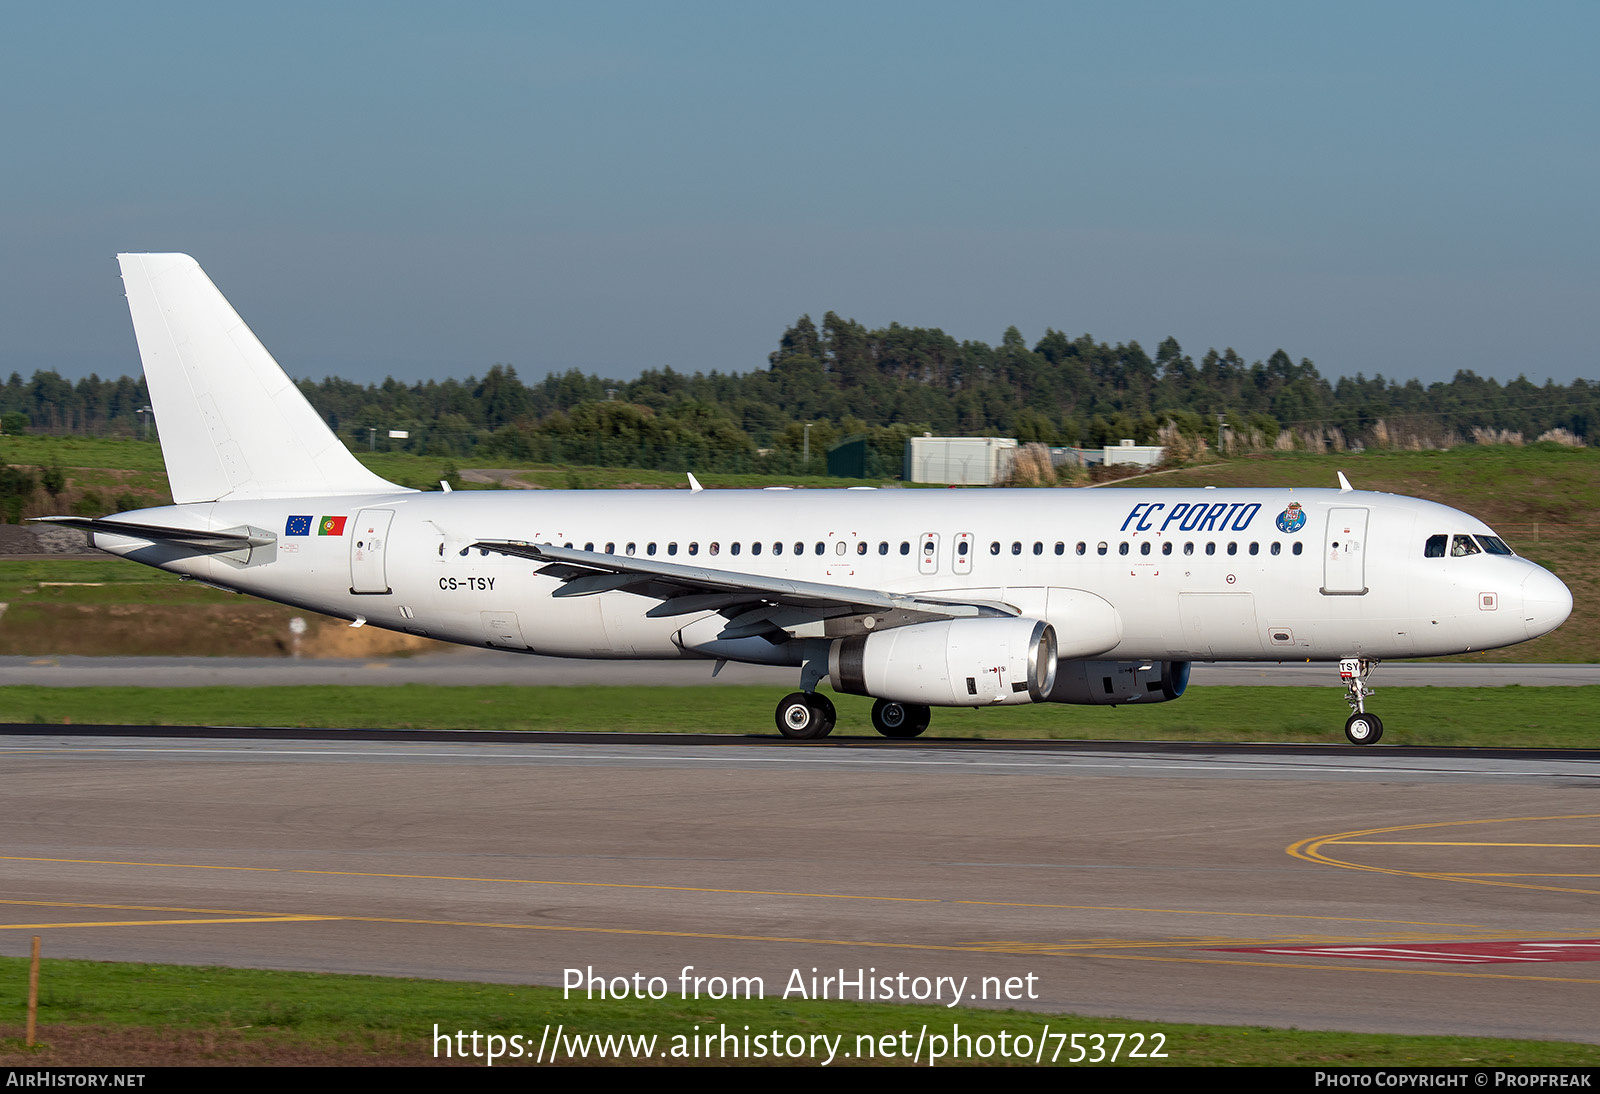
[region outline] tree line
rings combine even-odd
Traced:
[[[1128,436],[1143,444],[1180,438],[1189,449],[1222,436],[1226,447],[1308,447],[1371,444],[1440,448],[1467,439],[1560,435],[1585,442],[1600,438],[1600,384],[1493,380],[1462,369],[1450,381],[1427,384],[1374,374],[1328,380],[1309,359],[1279,351],[1250,363],[1230,348],[1193,357],[1169,336],[1149,355],[1137,341],[1111,344],[1050,329],[1031,347],[1013,326],[996,345],[956,339],[938,329],[891,325],[873,330],[829,312],[819,325],[805,315],[783,332],[765,367],[745,373],[646,371],[634,380],[613,380],[572,370],[526,384],[512,367],[495,364],[479,379],[363,384],[333,377],[298,383],[310,402],[352,448],[615,466],[790,473],[821,471],[828,446],[849,435],[868,439],[868,476],[897,475],[906,438],[917,434],[1006,436],[1049,445],[1099,446]],[[154,435],[144,378],[66,380],[41,370],[26,381],[15,371],[0,389],[0,425],[4,430],[115,436]]]

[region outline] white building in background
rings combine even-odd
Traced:
[[[1136,445],[1133,439],[1123,438],[1117,446],[1105,446],[1103,461],[1105,466],[1130,465],[1145,467],[1156,467],[1163,461],[1165,454],[1164,446],[1152,445]]]
[[[927,435],[907,440],[903,480],[910,482],[982,486],[993,485],[1006,479],[1010,473],[1018,442],[1010,438],[943,438]]]
[[[1012,438],[945,438],[926,435],[907,440],[903,476],[906,482],[957,485],[984,486],[1001,483],[1010,476],[1019,443]],[[1098,449],[1052,448],[1050,452],[1054,466],[1129,465],[1150,468],[1160,465],[1165,457],[1165,447],[1157,445],[1136,445],[1132,439],[1122,439],[1119,444]]]

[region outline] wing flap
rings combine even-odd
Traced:
[[[851,614],[879,613],[900,620],[1018,615],[1013,606],[989,601],[938,598],[713,569],[705,567],[538,544],[483,539],[468,547],[548,563],[539,572],[567,583],[557,595],[575,596],[624,589],[663,600],[651,615],[687,614],[697,611],[721,611],[747,605],[757,612],[761,602],[792,610],[763,617],[741,615],[731,625],[742,628],[763,621],[765,630]]]

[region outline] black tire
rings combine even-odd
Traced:
[[[909,708],[913,716],[914,731],[909,735],[914,737],[920,735],[929,727],[931,720],[931,711],[929,707],[924,705],[915,705]]]
[[[829,736],[836,724],[836,707],[826,696],[816,693],[810,693],[808,700],[820,719],[820,727],[814,737],[819,738]]]
[[[883,736],[895,739],[910,739],[919,735],[929,726],[930,714],[928,707],[911,704],[903,704],[892,700],[878,699],[872,709],[871,718],[874,728]]]
[[[776,725],[780,733],[789,739],[800,740],[818,739],[827,736],[832,730],[835,720],[835,711],[831,702],[824,697],[797,691],[785,697],[778,705],[775,716]]]
[[[1345,727],[1345,734],[1349,742],[1356,745],[1370,745],[1380,741],[1384,729],[1381,721],[1376,715],[1369,713],[1358,713],[1351,716],[1347,721]]]

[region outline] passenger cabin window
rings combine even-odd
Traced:
[[[635,555],[636,551],[636,543],[631,542],[626,545],[626,554],[631,557]]]
[[[761,555],[763,545],[760,541],[752,542],[751,550],[753,555]]]
[[[908,541],[903,541],[900,547],[900,554],[903,556],[910,554],[910,545]]]
[[[1119,543],[1119,555],[1127,555],[1129,552],[1129,545],[1126,541]]]
[[[1237,542],[1230,541],[1227,545],[1227,554],[1231,556],[1237,554]]]
[[[737,540],[730,545],[730,553],[733,555],[739,555],[741,548],[741,544]]]
[[[1065,546],[1064,542],[1059,541],[1055,544],[1054,553],[1058,556],[1062,556],[1065,552]]]
[[[819,540],[815,545],[814,553],[819,556],[825,554],[825,543]]]
[[[878,553],[882,556],[888,555],[889,545],[887,541],[881,541],[879,545]]]
[[[1429,536],[1425,546],[1425,558],[1442,558],[1446,556],[1448,536],[1444,534]]]
[[[857,546],[857,555],[865,555],[868,550],[868,545],[866,541],[860,541]]]
[[[1303,553],[1303,543],[1297,541],[1293,544],[1292,553],[1297,556]]]
[[[773,543],[772,553],[775,555],[781,555],[783,552],[783,545],[781,541]]]
[[[1014,541],[1011,547],[1011,553],[1014,555],[1020,555],[1022,552],[1022,543],[1019,541]]]
[[[1216,554],[1216,547],[1215,542],[1208,542],[1206,545],[1205,552],[1208,556]]]
[[[1044,546],[1042,542],[1036,541],[1033,546],[1033,554],[1037,556],[1043,553]]]
[[[647,547],[647,555],[653,556],[656,554],[657,546],[655,542],[650,542]]]
[[[611,554],[615,553],[615,542],[607,542],[604,549],[604,553]]]
[[[1141,555],[1149,555],[1152,549],[1152,545],[1148,540],[1140,544],[1140,551]]]
[[[1270,553],[1274,556],[1280,555],[1282,546],[1280,542],[1275,541],[1271,544]]]
[[[667,553],[669,556],[673,556],[677,555],[678,545],[675,541],[668,543],[667,549]]]
[[[796,541],[793,548],[793,553],[798,556],[804,554],[804,546],[802,542]]]
[[[688,544],[688,554],[695,557],[699,551],[699,546],[697,540]]]
[[[594,544],[591,542],[586,542],[583,549],[588,552],[593,552],[594,548]]]
[[[1077,555],[1081,556],[1086,553],[1086,543],[1082,541],[1077,543],[1075,550]]]
[[[999,555],[1001,548],[1001,544],[997,541],[992,541],[990,548],[991,555]]]
[[[1108,544],[1104,541],[1102,541],[1097,544],[1097,553],[1102,556],[1106,555],[1108,550]]]
[[[1173,543],[1169,541],[1162,544],[1162,554],[1165,556],[1170,556],[1173,551]]]
[[[1457,534],[1454,538],[1451,553],[1453,557],[1462,557],[1482,553],[1480,549],[1470,536]]]
[[[1183,552],[1186,556],[1194,554],[1194,542],[1186,542],[1184,546],[1184,550]]]

